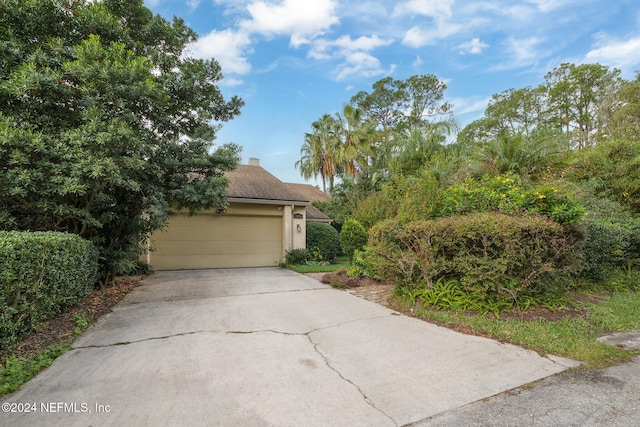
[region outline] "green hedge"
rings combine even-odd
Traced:
[[[0,345],[5,346],[14,342],[23,334],[36,326],[38,322],[58,312],[61,308],[75,304],[91,291],[98,277],[98,252],[92,244],[76,235],[52,232],[10,232],[0,231]]]
[[[307,222],[306,227],[306,246],[309,251],[311,251],[313,258],[322,261],[327,261],[333,264],[340,250],[340,237],[338,231],[332,226],[326,223],[312,222]]]
[[[534,298],[563,291],[571,282],[571,275],[579,272],[581,265],[581,247],[585,236],[578,228],[563,226],[547,218],[537,215],[510,215],[498,213],[474,213],[467,215],[450,217],[429,221],[416,221],[404,224],[395,220],[388,220],[370,229],[367,255],[369,259],[368,265],[375,267],[373,274],[387,280],[402,284],[431,286],[440,279],[458,281],[466,291],[483,300],[504,301],[517,306],[523,297]]]

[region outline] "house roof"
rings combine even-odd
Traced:
[[[301,194],[305,199],[311,202],[318,201],[331,201],[331,196],[314,186],[310,184],[287,183],[290,187],[294,189],[297,193]]]
[[[330,222],[331,218],[312,205],[309,201],[325,201],[330,200],[330,196],[310,184],[300,184],[284,183],[271,174],[259,165],[238,165],[237,169],[224,173],[229,180],[227,196],[232,201],[292,203],[306,206],[306,220],[313,221]]]
[[[297,204],[308,205],[309,201],[303,196],[258,165],[238,165],[237,169],[224,173],[229,180],[228,192],[227,195],[229,199],[238,199],[264,201],[293,202]]]
[[[331,200],[331,196],[314,186],[309,184],[287,183],[287,185],[298,193],[303,197],[311,202],[318,201],[327,201]],[[308,221],[330,222],[331,218],[329,217],[313,205],[309,205],[306,210],[306,217]]]
[[[310,204],[310,205],[306,207],[306,220],[308,221],[327,222],[331,222],[331,218],[329,217],[317,208],[314,206]]]

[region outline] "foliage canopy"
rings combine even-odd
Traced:
[[[92,241],[100,248],[102,276],[127,270],[140,252],[149,234],[162,227],[167,218],[170,206],[195,212],[209,207],[225,205],[226,181],[222,173],[235,167],[239,159],[239,147],[229,144],[213,149],[212,143],[219,125],[239,114],[243,101],[235,96],[226,102],[216,84],[223,76],[216,60],[201,60],[184,56],[185,48],[198,37],[177,17],[171,23],[145,8],[142,0],[106,0],[99,2],[72,0],[0,0],[0,10],[4,23],[0,29],[0,218],[0,228],[7,230],[50,230],[72,232]]]

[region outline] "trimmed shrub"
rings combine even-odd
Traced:
[[[353,259],[354,251],[363,249],[367,242],[368,236],[366,231],[362,225],[356,219],[348,218],[343,225],[340,234],[340,242],[343,252],[349,257],[350,263]]]
[[[370,230],[368,247],[369,265],[375,268],[374,274],[385,280],[412,285],[423,284],[430,288],[439,279],[458,281],[466,292],[474,294],[481,300],[504,301],[516,306],[524,299],[544,299],[546,295],[565,291],[572,282],[571,277],[581,269],[581,252],[584,236],[578,228],[564,226],[538,215],[510,215],[498,213],[475,213],[469,215],[444,218],[430,221],[416,221],[405,224],[392,220],[381,223]]]
[[[306,243],[307,249],[313,253],[318,253],[318,256],[313,255],[319,261],[327,261],[331,263],[334,263],[340,249],[340,239],[338,231],[329,224],[316,222],[307,222],[306,227]]]
[[[300,249],[293,249],[286,252],[285,257],[285,264],[290,265],[306,265],[308,261],[312,260],[312,256],[311,252],[307,249],[302,248]]]
[[[74,234],[50,232],[0,232],[0,345],[5,346],[15,342],[20,336],[34,327],[42,320],[56,313],[63,308],[77,303],[92,290],[98,278],[98,253],[96,248],[89,242]]]

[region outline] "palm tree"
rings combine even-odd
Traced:
[[[542,128],[534,130],[529,136],[519,132],[514,135],[501,137],[483,144],[479,148],[472,156],[471,170],[474,175],[479,176],[484,174],[497,175],[510,172],[515,173],[525,178],[534,180],[543,176],[547,173],[561,169],[569,152],[570,142],[560,137],[552,130]]]
[[[445,151],[447,138],[456,132],[458,128],[455,119],[450,118],[444,120],[412,127],[408,132],[404,131],[396,133],[395,138],[390,141],[391,147],[387,150],[390,154],[388,162],[389,169],[392,173],[401,172],[413,172],[418,170],[434,157],[438,153]]]
[[[338,148],[337,157],[340,166],[348,176],[355,178],[358,174],[359,169],[366,169],[369,165],[369,158],[374,155],[375,139],[376,139],[375,122],[371,119],[366,119],[362,110],[352,105],[346,105],[343,110],[342,114],[337,114],[336,117],[341,126],[340,136],[341,142]]]
[[[332,189],[334,178],[337,174],[336,158],[338,138],[338,127],[336,119],[326,113],[322,118],[312,123],[313,132],[305,134],[305,141],[301,148],[301,159],[296,162],[295,166],[300,169],[301,175],[307,180],[313,177],[321,176],[324,191],[326,192],[326,180],[329,179],[330,187]]]

